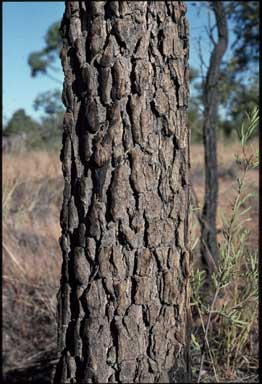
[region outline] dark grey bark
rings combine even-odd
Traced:
[[[205,157],[205,191],[204,204],[201,219],[201,251],[202,259],[209,272],[212,272],[214,265],[218,259],[218,253],[216,223],[217,210],[218,188],[217,153],[216,144],[216,135],[217,119],[219,103],[219,89],[218,89],[220,73],[220,68],[223,56],[227,48],[228,38],[227,19],[223,2],[221,1],[215,1],[210,3],[215,15],[218,34],[218,40],[214,44],[214,48],[211,55],[207,76],[205,81],[203,93],[204,111],[203,136]]]
[[[189,197],[188,184],[189,148],[189,133],[187,125],[188,82],[188,26],[185,16],[186,8],[183,2],[132,1],[85,2],[66,2],[66,8],[62,23],[63,43],[61,58],[65,75],[63,97],[66,108],[61,158],[65,183],[63,205],[61,213],[63,263],[59,307],[59,345],[61,353],[55,379],[55,383],[79,383],[188,382],[190,370],[189,357],[189,290],[188,213]]]

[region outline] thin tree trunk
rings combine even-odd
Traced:
[[[59,344],[61,353],[55,379],[56,383],[79,383],[188,382],[190,370],[189,357],[189,295],[188,286],[189,264],[188,241],[188,195],[189,135],[186,119],[188,92],[188,28],[185,16],[186,9],[183,2],[132,1],[66,2],[66,10],[62,21],[63,45],[61,56],[65,76],[63,97],[66,108],[61,158],[65,182],[63,206],[61,213],[63,263],[59,307]]]
[[[205,190],[204,205],[201,218],[201,251],[202,259],[209,272],[213,272],[214,264],[218,259],[218,253],[216,225],[218,190],[217,152],[216,147],[216,135],[217,119],[219,103],[219,91],[218,86],[220,74],[220,67],[222,59],[227,47],[228,34],[227,25],[227,20],[224,6],[222,1],[215,1],[210,3],[215,15],[218,34],[218,41],[214,43],[214,49],[211,55],[207,76],[204,86],[203,98],[205,111],[204,109],[203,137],[205,156]]]

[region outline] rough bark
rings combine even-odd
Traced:
[[[212,272],[215,264],[218,259],[218,253],[216,223],[217,210],[218,188],[217,153],[216,144],[216,134],[217,118],[219,103],[219,92],[218,85],[220,74],[220,68],[223,56],[226,50],[228,39],[227,20],[224,6],[222,1],[215,1],[210,3],[215,15],[218,34],[218,41],[214,42],[214,48],[211,55],[210,62],[204,88],[203,96],[204,108],[203,137],[205,157],[205,191],[204,204],[201,219],[201,251],[202,259],[207,268],[208,272]]]
[[[188,197],[189,135],[186,118],[188,91],[188,26],[185,16],[186,8],[183,2],[131,1],[85,2],[67,2],[62,24],[63,46],[61,57],[65,77],[63,95],[66,111],[64,119],[63,147],[61,157],[65,183],[61,222],[62,229],[61,244],[63,259],[59,308],[59,335],[60,359],[56,372],[55,383],[75,383],[188,382],[190,369],[189,360],[189,338],[188,281],[189,269],[188,234]]]

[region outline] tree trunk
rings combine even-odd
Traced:
[[[204,86],[203,98],[205,111],[204,111],[203,135],[205,158],[205,191],[204,204],[201,219],[201,251],[202,259],[207,268],[208,272],[212,272],[218,259],[218,253],[216,225],[218,190],[217,156],[216,147],[216,134],[217,118],[219,103],[219,92],[218,85],[220,73],[220,67],[222,59],[227,47],[228,32],[227,29],[227,21],[224,6],[222,1],[215,1],[210,3],[215,15],[218,34],[218,40],[216,44],[214,41],[214,49],[211,55],[207,76]]]
[[[188,189],[189,135],[186,119],[188,92],[188,28],[185,16],[186,6],[180,1],[167,2],[145,1],[72,2],[67,2],[61,28],[63,35],[61,58],[65,75],[63,97],[66,108],[61,158],[65,183],[61,222],[62,229],[61,244],[63,259],[59,308],[59,344],[61,353],[55,379],[55,383],[75,383],[188,382],[190,369],[189,360],[189,289],[188,215],[189,193]]]

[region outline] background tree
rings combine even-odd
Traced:
[[[237,134],[237,130],[243,119],[246,111],[250,111],[257,105],[258,99],[257,70],[258,63],[257,59],[258,37],[258,2],[222,2],[224,9],[224,16],[232,26],[236,37],[233,41],[231,49],[233,49],[232,56],[229,60],[220,62],[220,73],[216,91],[219,96],[219,100],[215,126],[216,136],[222,134],[227,141],[230,137],[236,140]],[[191,102],[193,107],[189,114],[192,128],[192,138],[196,141],[199,137],[199,126],[201,121],[197,116],[196,108],[201,118],[201,109],[205,99],[204,95],[207,81],[203,76],[204,81],[202,84],[198,80],[199,76],[197,73],[193,80],[194,90],[196,94]],[[209,40],[214,42],[214,38],[212,32],[217,25],[217,20],[213,27],[209,27],[208,32]],[[210,182],[210,190],[216,189],[215,185],[218,185],[217,177],[214,177],[213,182]],[[209,170],[206,170],[207,173],[214,169],[214,164],[208,163]],[[201,5],[207,7],[216,3],[212,2],[205,2]],[[212,55],[209,66],[209,72],[212,65]],[[212,158],[216,157],[214,150],[212,150]],[[216,228],[213,226],[213,233],[216,234]],[[217,255],[217,247],[213,252]],[[208,226],[211,230],[211,221]],[[213,225],[215,225],[215,219],[213,219]],[[204,223],[202,221],[202,233]],[[242,53],[238,56],[240,49]],[[257,133],[255,129],[253,135]],[[206,219],[202,213],[202,218]],[[197,125],[194,120],[196,117]],[[245,25],[246,29],[242,27]]]
[[[23,133],[26,135],[35,134],[39,128],[38,124],[29,116],[26,113],[24,109],[18,109],[18,110],[14,112],[11,118],[7,123],[4,130],[3,131],[3,136],[9,137],[15,135],[17,135]],[[23,127],[22,131],[21,127]]]
[[[189,100],[188,113],[188,122],[190,127],[191,135],[191,142],[198,143],[202,142],[202,137],[203,115],[203,111],[201,89],[202,89],[201,82],[199,82],[200,77],[201,79],[200,71],[192,66],[190,69],[190,77],[191,91]]]
[[[54,91],[49,91],[42,93],[38,95],[34,102],[34,109],[37,110],[44,110],[44,113],[49,115],[51,116],[56,114],[61,113],[65,110],[64,109],[59,99],[61,98],[61,93],[59,89],[55,89]]]
[[[60,90],[56,89],[51,91],[44,92],[38,95],[34,102],[34,110],[42,110],[44,114],[41,119],[41,135],[44,146],[48,149],[61,148],[61,135],[63,128],[63,122],[64,108],[61,102],[61,94]]]
[[[188,28],[185,16],[186,8],[183,2],[160,2],[132,1],[93,2],[67,2],[62,24],[63,42],[61,57],[65,76],[63,98],[66,108],[64,120],[63,146],[61,157],[65,182],[63,205],[61,215],[63,260],[59,310],[59,337],[61,356],[56,373],[55,383],[118,382],[189,382],[189,329],[188,286],[189,264],[188,241],[188,191],[189,134],[186,121],[188,92]]]
[[[40,93],[34,101],[34,110],[42,110],[44,114],[41,119],[41,139],[44,146],[49,149],[60,147],[60,141],[64,108],[62,103],[60,90],[56,88],[56,89]],[[45,47],[39,51],[33,52],[28,56],[28,63],[31,69],[31,75],[34,77],[41,75],[47,76],[56,82],[60,84],[60,82],[55,75],[60,71],[60,66],[56,66],[62,45],[62,39],[60,31],[60,23],[58,20],[48,28],[45,38]]]
[[[229,20],[232,20],[234,24],[233,30],[236,37],[232,45],[233,53],[231,61],[230,59],[231,70],[231,74],[240,77],[239,75],[245,75],[247,70],[249,70],[258,74],[258,68],[259,52],[258,48],[259,38],[259,25],[258,21],[259,17],[259,1],[230,1],[225,3],[227,13]]]
[[[3,131],[3,136],[2,149],[7,152],[22,152],[26,149],[38,147],[41,147],[42,143],[41,130],[41,124],[36,121],[26,114],[25,109],[19,109],[14,112],[12,116],[8,121]]]
[[[227,48],[228,36],[227,20],[223,2],[216,1],[209,4],[214,12],[218,34],[218,39],[216,43],[213,39],[214,48],[211,55],[210,62],[206,78],[204,82],[203,95],[204,110],[203,137],[205,156],[205,191],[204,204],[201,219],[201,253],[204,263],[207,264],[209,272],[211,270],[213,259],[217,262],[218,256],[218,250],[216,236],[216,218],[218,191],[218,176],[217,165],[216,142],[216,131],[219,101],[219,92],[218,87],[220,75],[220,68],[223,56]]]
[[[28,59],[28,63],[31,69],[31,73],[32,77],[36,77],[37,75],[42,74],[49,77],[55,81],[60,83],[61,82],[53,75],[61,69],[55,66],[58,57],[62,46],[62,39],[59,30],[60,26],[60,22],[58,20],[49,27],[45,36],[45,46],[42,50],[33,52],[29,55]]]
[[[258,104],[258,83],[257,79],[258,75],[258,39],[259,33],[258,14],[259,2],[255,1],[230,1],[225,4],[228,19],[232,24],[235,38],[231,46],[232,52],[232,56],[228,62],[223,63],[223,75],[220,83],[221,103],[226,112],[226,124],[224,124],[224,133],[231,136],[231,133],[236,133],[247,111],[251,112]],[[257,134],[257,129],[253,131],[253,135]]]
[[[237,135],[237,129],[240,127],[246,112],[251,111],[258,105],[258,83],[256,75],[250,74],[249,82],[243,83],[239,80],[233,79],[229,71],[225,70],[221,78],[219,89],[221,97],[221,106],[225,112],[225,117],[219,119],[220,129],[226,139],[235,139]],[[256,128],[251,136],[258,135],[258,131]]]

